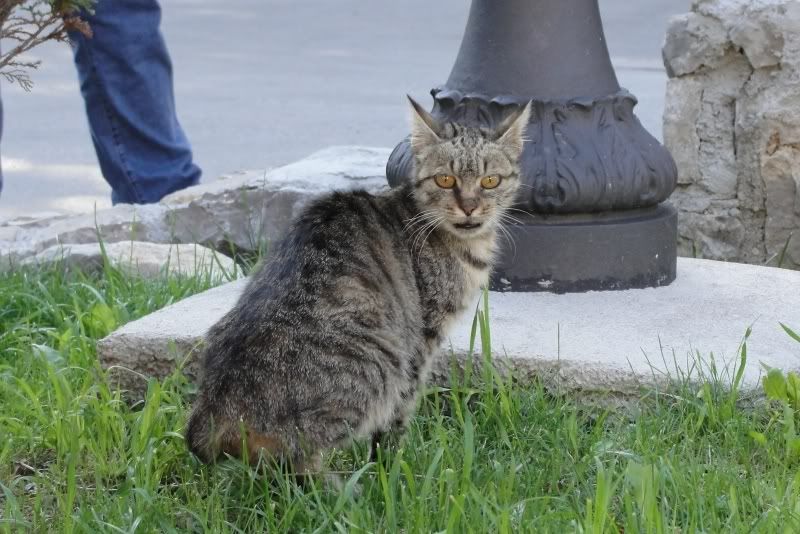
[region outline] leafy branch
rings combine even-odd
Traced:
[[[0,53],[0,75],[11,83],[17,83],[28,92],[33,84],[28,71],[37,69],[41,62],[37,60],[25,58],[24,54],[43,43],[49,41],[65,41],[69,30],[75,30],[88,37],[92,37],[92,31],[87,22],[80,17],[81,10],[91,10],[96,0],[0,0],[0,39],[14,44],[9,50]]]

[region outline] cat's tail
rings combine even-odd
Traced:
[[[205,463],[210,463],[215,461],[225,454],[238,458],[247,459],[251,465],[256,465],[261,455],[278,459],[284,457],[287,449],[280,437],[257,431],[245,421],[216,416],[211,412],[201,397],[195,406],[189,419],[186,432],[186,441],[191,452]]]

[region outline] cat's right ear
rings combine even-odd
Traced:
[[[497,138],[497,142],[511,148],[518,153],[522,152],[525,139],[524,134],[529,122],[533,102],[529,101],[524,107],[519,108],[510,114],[501,124],[495,132]]]
[[[438,134],[440,127],[434,118],[411,97],[406,95],[412,107],[412,111],[411,116],[412,120],[411,145],[414,152],[418,153],[424,148],[431,145],[439,143],[441,139]]]

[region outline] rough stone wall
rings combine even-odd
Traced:
[[[675,17],[670,22],[663,50],[664,61],[669,77],[664,118],[664,142],[673,155],[679,170],[678,186],[671,199],[679,210],[679,254],[687,256],[775,265],[783,257],[783,266],[800,268],[800,0],[694,0],[690,13]]]

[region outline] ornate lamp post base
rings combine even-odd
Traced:
[[[508,228],[514,243],[505,240],[500,262],[492,276],[490,288],[495,291],[543,291],[559,293],[598,290],[617,290],[668,285],[676,279],[677,249],[677,212],[668,202],[656,206],[643,209],[586,214],[535,216],[513,215],[522,222]]]
[[[459,54],[445,86],[433,90],[434,104],[432,114],[438,119],[491,127],[516,108],[533,99],[533,110],[526,134],[528,141],[521,160],[523,188],[515,214],[521,224],[509,228],[517,245],[506,250],[492,285],[496,289],[516,291],[575,291],[636,288],[668,284],[675,278],[677,239],[676,211],[664,203],[676,186],[677,170],[669,152],[643,128],[633,112],[637,100],[619,86],[608,55],[596,0],[473,0]],[[396,147],[387,164],[387,178],[393,187],[413,177],[413,163],[407,139]]]

